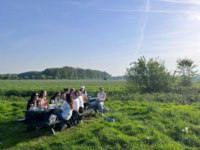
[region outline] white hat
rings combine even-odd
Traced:
[[[85,87],[83,86],[81,86],[81,89],[85,89]]]

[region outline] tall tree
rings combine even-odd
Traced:
[[[0,75],[0,79],[3,79],[4,77],[1,73]]]
[[[193,60],[189,59],[186,57],[183,59],[179,58],[179,60],[178,58],[176,62],[177,64],[177,69],[176,71],[181,78],[181,82],[183,86],[190,86],[192,84],[192,80],[196,77],[198,76],[198,71],[196,70],[194,70],[197,66],[194,62]]]
[[[12,74],[6,74],[4,77],[4,79],[10,79],[11,75]]]

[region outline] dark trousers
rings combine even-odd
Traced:
[[[74,125],[76,125],[78,121],[82,119],[82,115],[79,115],[78,112],[73,110],[73,112],[71,120]]]
[[[81,115],[84,111],[84,108],[82,107],[79,108],[79,112]]]

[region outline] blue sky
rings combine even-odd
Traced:
[[[22,0],[18,1],[14,0],[0,0],[0,73],[19,73],[27,71],[40,71],[47,68],[69,66],[94,69],[108,72],[114,76],[124,74],[126,69],[130,63],[137,60],[140,56],[144,56],[148,58],[157,57],[164,59],[169,70],[175,69],[176,59],[187,57],[193,59],[200,66],[200,0],[33,0]],[[200,67],[197,68],[200,72]]]

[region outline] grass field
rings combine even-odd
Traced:
[[[198,92],[194,93],[192,88],[190,93],[164,93],[140,94],[136,93],[131,95],[116,95],[108,95],[109,98],[106,101],[104,106],[110,109],[109,113],[105,113],[105,117],[110,117],[115,119],[114,123],[105,122],[102,117],[95,114],[92,118],[86,117],[83,123],[59,133],[60,127],[56,126],[56,136],[53,135],[45,129],[38,131],[26,132],[26,126],[15,122],[15,119],[24,117],[23,111],[26,107],[26,98],[20,97],[17,100],[17,95],[15,95],[16,101],[7,99],[8,96],[4,95],[5,99],[4,100],[0,99],[0,144],[0,149],[26,150],[29,149],[61,149],[102,150],[109,149],[130,150],[151,150],[200,150],[200,97]],[[14,89],[19,91],[21,90],[26,91],[26,89],[31,91],[43,89],[43,88],[48,90],[57,88],[72,87],[78,88],[82,85],[85,85],[87,89],[96,90],[99,86],[103,86],[107,90],[111,92],[112,88],[119,92],[124,88],[125,82],[121,81],[110,81],[106,82],[102,81],[80,81],[82,82],[79,87],[79,81],[67,81],[63,84],[62,80],[57,81],[41,81],[36,81],[8,81],[0,81],[0,89],[6,91]],[[32,88],[28,85],[32,83]],[[42,86],[38,86],[42,83]],[[65,86],[66,83],[69,86]]]
[[[54,95],[52,94],[56,91],[60,91],[62,92],[64,88],[76,88],[78,91],[83,84],[85,86],[87,91],[89,94],[93,93],[97,93],[99,89],[99,87],[103,86],[104,87],[106,92],[108,93],[119,92],[119,91],[123,92],[124,90],[125,81],[115,81],[109,80],[111,81],[99,80],[52,80],[0,80],[0,95],[11,96],[27,96],[31,95],[32,92],[39,92],[43,89],[47,90],[49,96],[50,95]]]

